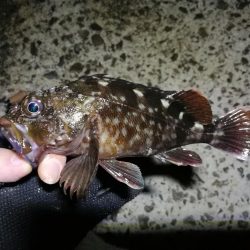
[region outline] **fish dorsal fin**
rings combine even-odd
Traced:
[[[212,112],[211,107],[207,98],[205,98],[202,94],[195,90],[188,90],[186,91],[181,91],[173,95],[172,98],[176,101],[180,103],[184,106],[184,112],[192,116],[194,120],[202,124],[211,124],[212,122]],[[170,104],[173,105],[174,103]]]
[[[116,160],[101,160],[100,162],[99,160],[100,167],[101,166],[110,174],[117,180],[125,184],[134,189],[142,189],[144,186],[144,182],[139,167],[134,164],[127,162],[120,161]]]

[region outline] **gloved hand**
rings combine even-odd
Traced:
[[[38,171],[39,179],[35,170],[30,174],[32,170],[31,166],[12,151],[2,147],[6,147],[6,142],[0,138],[0,226],[0,250],[25,249],[73,249],[87,232],[106,216],[119,208],[125,203],[135,197],[140,192],[137,190],[133,190],[115,180],[101,168],[99,169],[96,177],[90,187],[85,198],[78,200],[70,200],[69,196],[64,195],[62,190],[57,183],[61,171],[64,166],[66,160],[64,156],[50,155],[45,157],[39,164]],[[104,192],[101,191],[109,189]]]

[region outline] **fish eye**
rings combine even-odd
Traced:
[[[37,113],[39,110],[39,105],[35,102],[30,102],[28,105],[28,111],[32,113]]]
[[[27,110],[30,116],[31,115],[33,117],[35,117],[39,115],[43,109],[43,106],[40,100],[32,100],[28,102],[27,105]]]

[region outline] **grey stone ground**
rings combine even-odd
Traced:
[[[219,116],[236,107],[250,104],[250,7],[247,1],[172,1],[148,0],[128,1],[124,0],[90,1],[13,0],[0,3],[0,11],[2,17],[0,29],[5,31],[0,33],[0,100],[4,100],[20,89],[35,89],[52,86],[65,79],[72,80],[83,74],[106,73],[132,81],[156,86],[168,90],[178,90],[192,88],[200,90],[211,102],[215,116]],[[249,162],[240,162],[229,155],[205,145],[191,146],[200,154],[203,160],[203,167],[192,170],[181,169],[171,165],[152,170],[144,177],[148,192],[144,192],[94,228],[98,234],[124,232],[167,232],[172,230],[243,229],[249,229],[250,207],[250,170]],[[6,107],[2,105],[0,111],[2,115]],[[153,166],[140,166],[148,169]]]

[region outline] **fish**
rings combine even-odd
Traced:
[[[126,157],[150,157],[163,163],[171,163],[181,166],[191,166],[196,167],[202,164],[201,157],[195,152],[184,148],[188,144],[205,143],[234,155],[237,159],[246,160],[250,158],[250,106],[238,108],[217,119],[213,120],[211,106],[207,98],[198,91],[193,89],[177,91],[166,91],[155,87],[151,87],[102,74],[97,75],[83,76],[74,81],[65,83],[52,88],[30,92],[24,92],[14,97],[10,109],[0,120],[0,131],[10,143],[15,151],[35,167],[45,154],[52,153],[67,156],[68,160],[61,174],[59,183],[63,188],[64,192],[72,197],[80,198],[84,196],[99,167],[104,169],[117,180],[134,189],[142,189],[144,185],[143,177],[138,166],[120,159]]]

